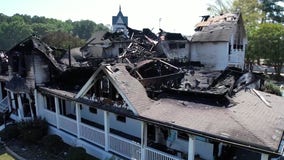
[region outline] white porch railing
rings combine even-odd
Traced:
[[[106,146],[105,145],[105,134],[103,130],[97,129],[88,125],[80,123],[80,134],[81,138],[91,142],[102,147]]]
[[[123,156],[129,159],[134,160],[140,160],[141,156],[141,147],[139,143],[123,138],[112,134],[109,135],[110,151],[111,151],[115,153]]]
[[[117,154],[129,159],[134,160],[141,160],[141,144],[119,136],[113,134],[109,134],[109,150]],[[81,123],[79,124],[80,128],[80,137],[97,145],[103,147],[105,146],[105,133],[104,131],[88,125],[86,124]],[[145,160],[182,160],[182,159],[152,148],[146,147],[145,150]],[[64,130],[75,135],[77,135],[77,121],[59,114],[59,121],[58,119],[59,124],[59,128]],[[44,115],[43,115],[47,122],[55,126],[57,126],[56,121],[56,113],[53,112],[46,109],[43,110]]]
[[[182,159],[166,153],[160,151],[152,148],[147,147],[145,148],[146,152],[145,159],[148,160],[182,160]]]
[[[47,122],[55,126],[56,126],[56,113],[48,110],[47,109],[43,109],[44,113],[44,115],[43,115]]]
[[[64,130],[75,135],[77,135],[77,122],[74,120],[70,118],[60,115],[59,116],[59,128]]]

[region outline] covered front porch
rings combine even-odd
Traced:
[[[158,139],[160,139],[158,131],[154,140],[152,131],[153,125],[148,123],[136,120],[99,109],[88,106],[60,97],[45,94],[37,93],[37,97],[38,101],[43,101],[44,106],[38,109],[39,115],[45,118],[50,125],[75,137],[78,139],[83,140],[100,148],[103,150],[128,159],[145,160],[178,160],[187,159],[189,160],[200,159],[195,157],[195,136],[189,135],[185,141],[186,150],[182,150],[169,146],[169,145],[165,147]],[[117,127],[116,123],[126,123],[125,126],[132,126],[129,128]],[[89,113],[85,113],[87,109]],[[93,114],[93,118],[89,116]]]

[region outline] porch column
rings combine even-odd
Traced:
[[[13,93],[12,92],[8,92],[7,90],[8,94],[10,94],[11,98],[11,102],[12,102],[11,106],[11,110],[15,109],[17,109],[17,112],[18,110],[16,107],[15,101],[16,101]]]
[[[29,107],[32,119],[36,118],[35,117],[32,106],[32,100],[30,96],[29,95],[28,93],[27,95],[29,103]]]
[[[189,135],[188,151],[188,160],[194,160],[195,154],[195,136],[191,135]]]
[[[268,160],[269,159],[269,155],[264,153],[261,153],[261,160]]]
[[[59,108],[59,101],[58,97],[54,97],[55,101],[55,105],[56,119],[56,125],[57,129],[60,129],[59,120],[60,109]]]
[[[36,117],[40,116],[39,111],[38,100],[38,96],[37,89],[35,89],[34,92],[35,108],[36,110]]]
[[[11,101],[12,103],[12,98],[10,92],[8,91],[6,91],[8,99],[8,108],[10,113],[13,109],[13,107]]]
[[[23,108],[21,97],[20,94],[17,94],[18,108],[19,106],[18,111],[18,115],[21,121],[24,117]]]
[[[80,134],[81,134],[80,130],[81,116],[80,106],[77,102],[75,105],[76,105],[76,115],[77,129],[77,138],[80,138]]]
[[[0,100],[2,100],[4,98],[2,94],[2,82],[0,82]]]
[[[146,152],[145,148],[147,147],[147,126],[146,122],[141,121],[141,160],[146,160],[147,156],[146,158]]]
[[[109,125],[109,115],[108,111],[104,111],[104,124],[105,138],[105,151],[109,151],[109,134],[110,130]]]

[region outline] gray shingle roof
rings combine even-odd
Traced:
[[[233,34],[233,30],[239,19],[240,14],[233,14],[230,13],[222,15],[213,17],[211,17],[205,21],[199,22],[195,27],[199,28],[199,30],[195,32],[193,36],[192,37],[192,42],[206,42],[221,41],[225,41],[225,42],[229,41],[232,34]]]

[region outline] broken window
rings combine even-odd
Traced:
[[[117,115],[116,120],[124,123],[126,122],[126,117],[125,116]]]
[[[66,108],[65,110],[66,103],[64,99],[59,99],[59,104],[60,114],[65,115],[66,115]]]
[[[189,137],[187,133],[180,131],[179,130],[177,135],[178,139],[180,139],[188,141]]]
[[[110,88],[109,79],[108,81],[107,77],[103,76],[102,80],[101,81],[101,89],[103,92],[104,93],[109,93],[110,92]]]
[[[101,102],[108,105],[113,105],[117,107],[122,107],[124,103],[123,100],[123,99],[119,93],[113,85],[108,78],[108,77],[103,74],[99,75],[95,83],[86,94],[84,97],[89,100],[91,100],[95,102]]]
[[[235,50],[243,50],[243,35],[241,31],[241,27],[242,26],[238,25],[237,30],[235,34],[233,48]]]
[[[18,74],[22,77],[25,77],[26,75],[26,68],[25,59],[23,55],[21,53],[17,52],[13,54],[16,54],[12,56],[12,70],[13,72]]]
[[[185,43],[179,43],[179,48],[185,48]]]
[[[45,97],[46,104],[45,108],[51,111],[55,112],[55,100],[53,96],[47,95]]]
[[[97,114],[97,109],[92,107],[89,107],[89,112],[94,113],[92,114]]]
[[[177,43],[169,43],[169,48],[172,49],[177,49],[178,47]]]
[[[19,70],[19,55],[14,55],[12,58],[12,71],[14,72],[18,72]]]

